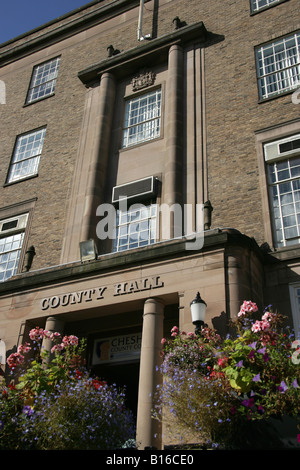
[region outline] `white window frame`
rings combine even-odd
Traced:
[[[27,227],[28,213],[16,216],[5,219],[0,221],[0,282],[4,282],[16,274],[18,270],[21,252],[24,240],[26,225]]]
[[[127,148],[131,146],[158,138],[161,134],[161,111],[162,93],[161,88],[159,88],[136,96],[126,100],[125,105],[125,113],[122,142],[122,147]]]
[[[251,10],[252,13],[256,13],[257,12],[268,8],[274,5],[282,2],[282,0],[250,0]]]
[[[291,307],[292,311],[293,325],[294,330],[296,338],[296,339],[300,339],[300,283],[291,283],[293,284],[289,284],[289,288]]]
[[[15,182],[37,175],[41,155],[46,132],[46,128],[42,128],[37,130],[26,133],[19,136],[17,138],[13,154],[7,178],[7,184]]]
[[[59,67],[60,61],[60,57],[56,57],[34,67],[28,91],[26,100],[26,104],[29,104],[54,94]]]
[[[147,246],[156,242],[157,240],[157,223],[158,209],[157,204],[152,204],[150,203],[146,205],[138,203],[132,205],[126,210],[117,209],[116,222],[115,238],[113,242],[113,252],[118,252]]]
[[[300,243],[300,148],[283,151],[286,144],[291,144],[296,141],[299,146],[300,134],[296,134],[289,137],[265,144],[264,147],[264,156],[267,166],[267,181],[268,185],[270,209],[272,217],[273,237],[275,247],[283,247]]]
[[[286,37],[259,47],[255,49],[259,96],[261,100],[276,96],[294,89],[300,86],[300,32]]]

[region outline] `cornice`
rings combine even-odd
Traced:
[[[129,10],[138,6],[141,0],[114,0],[106,5],[98,7],[91,11],[84,11],[94,4],[97,5],[97,1],[89,3],[67,14],[45,24],[20,36],[0,45],[0,66],[6,65],[45,48],[71,36],[108,20]],[[36,37],[32,37],[32,35],[40,31],[42,32]],[[51,25],[53,27],[49,32],[48,29]],[[75,16],[82,12],[81,16]],[[58,25],[64,19],[63,23]],[[147,2],[151,0],[144,0]]]
[[[263,262],[263,254],[254,240],[234,229],[214,229],[204,232],[204,243],[201,248],[196,245],[195,249],[187,248],[187,242],[191,240],[186,238],[172,240],[147,246],[142,249],[132,250],[116,253],[110,253],[106,255],[101,255],[94,261],[81,262],[79,261],[65,265],[55,266],[35,271],[31,271],[17,275],[10,279],[0,284],[0,297],[33,290],[60,283],[74,281],[91,277],[106,273],[112,273],[127,268],[132,268],[142,266],[146,267],[147,265],[166,260],[170,262],[183,258],[199,256],[203,256],[212,250],[221,250],[226,251],[232,247],[239,248],[242,250],[252,250]]]
[[[78,73],[80,80],[87,86],[99,78],[100,75],[106,72],[112,73],[119,78],[126,75],[134,68],[141,68],[147,66],[152,62],[156,65],[166,61],[168,52],[170,47],[175,44],[179,44],[184,45],[188,43],[195,42],[201,43],[207,39],[208,34],[203,22],[198,22],[177,29],[165,35],[159,37],[155,39],[145,40],[135,47],[131,49],[116,54],[86,68]]]

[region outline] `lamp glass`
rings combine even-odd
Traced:
[[[97,252],[94,240],[91,239],[86,241],[80,242],[80,252],[81,260],[84,261],[96,259],[97,253]]]
[[[200,321],[204,322],[205,318],[206,308],[206,304],[201,302],[194,302],[196,303],[192,303],[190,307],[191,309],[192,323]]]
[[[6,359],[6,348],[5,343],[4,341],[0,339],[0,366],[3,365],[5,365]]]

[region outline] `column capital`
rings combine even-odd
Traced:
[[[153,303],[157,303],[162,305],[163,307],[165,304],[164,300],[158,297],[150,297],[145,300],[144,304]]]

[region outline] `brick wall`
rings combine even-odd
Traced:
[[[111,44],[121,52],[137,46],[137,29],[138,7],[104,23],[97,25],[39,51],[33,52],[17,61],[4,65],[0,69],[0,79],[5,81],[7,94],[6,105],[0,105],[1,135],[0,158],[0,207],[5,207],[37,196],[37,200],[28,244],[35,246],[37,254],[34,261],[35,269],[59,263],[66,216],[78,145],[86,91],[76,74],[81,70],[107,57],[107,47]],[[258,168],[254,132],[262,128],[286,122],[299,117],[299,109],[291,102],[291,94],[258,104],[254,51],[255,46],[300,28],[299,16],[295,11],[299,5],[298,0],[290,0],[251,17],[249,0],[162,0],[145,2],[143,33],[161,36],[173,30],[172,20],[177,16],[188,24],[202,20],[213,38],[205,45],[206,122],[208,191],[213,208],[213,227],[233,227],[255,238],[259,244],[264,242],[261,196],[258,179]],[[47,129],[38,177],[4,187],[8,168],[16,136],[44,125]],[[55,96],[25,107],[24,104],[33,66],[60,53],[62,58],[55,92]],[[17,41],[16,46],[42,34],[43,29]],[[0,53],[14,46],[12,42],[0,48]],[[88,11],[99,7],[100,2],[90,7]],[[47,33],[55,28],[54,24],[47,27]],[[70,16],[58,24],[69,21]]]

